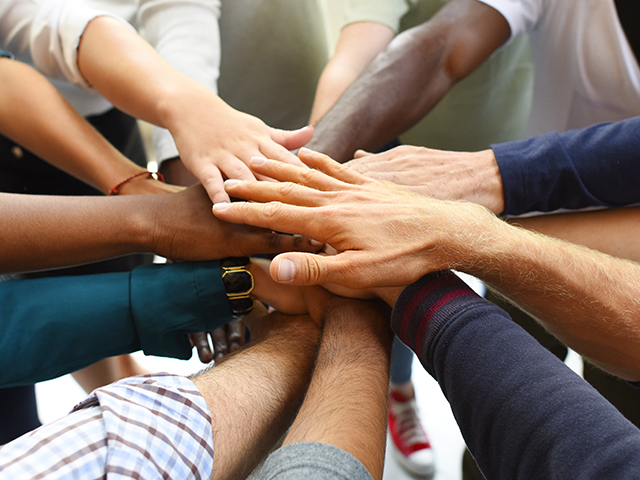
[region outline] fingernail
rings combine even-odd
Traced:
[[[222,203],[218,203],[214,204],[212,208],[214,212],[219,212],[224,210],[230,206],[230,203],[228,202],[220,202]]]
[[[318,241],[310,238],[309,241],[309,243],[313,246],[314,246],[318,247],[323,245],[323,242]]]
[[[278,267],[278,281],[283,282],[290,282],[293,280],[295,273],[295,267],[294,263],[290,260],[285,258],[280,261]]]
[[[265,163],[266,163],[267,160],[265,158],[256,156],[251,158],[251,164],[254,165],[261,165]]]
[[[225,188],[226,187],[232,187],[242,183],[242,181],[237,179],[228,179],[224,181]]]
[[[299,153],[305,153],[307,154],[312,153],[312,150],[309,149],[305,147],[301,147],[299,150]]]

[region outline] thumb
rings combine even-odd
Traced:
[[[330,282],[332,258],[315,254],[297,253],[287,253],[276,256],[271,263],[270,270],[271,277],[276,281],[280,283],[289,283],[295,285],[316,285],[321,283]]]
[[[281,145],[288,150],[295,150],[300,148],[310,141],[314,134],[314,127],[309,125],[300,129],[291,131],[275,129],[272,128],[271,139]]]

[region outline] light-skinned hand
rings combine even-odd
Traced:
[[[231,196],[251,201],[217,204],[213,207],[214,215],[225,221],[252,225],[287,233],[297,233],[330,245],[338,252],[335,256],[301,253],[288,253],[277,256],[271,264],[270,272],[275,281],[297,285],[311,285],[331,283],[353,288],[401,286],[411,284],[429,272],[456,267],[466,246],[465,239],[472,235],[474,226],[492,216],[485,208],[471,203],[436,200],[421,196],[393,184],[369,178],[318,153],[303,148],[298,156],[311,170],[264,159],[254,159],[251,164],[252,171],[282,182],[228,181],[225,187]]]

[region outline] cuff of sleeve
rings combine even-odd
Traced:
[[[405,288],[397,300],[392,312],[391,325],[394,332],[400,339],[404,343],[415,352],[428,370],[433,374],[433,370],[429,360],[430,347],[441,328],[460,313],[476,303],[485,301],[451,271],[442,271],[429,274],[413,284]]]
[[[230,321],[232,316],[222,280],[219,261],[213,262],[188,262],[163,265],[149,265],[138,267],[131,272],[131,284],[130,288],[132,317],[140,339],[140,344],[145,354],[186,359],[190,358],[192,348],[187,334],[212,330]]]
[[[505,203],[504,215],[518,215],[535,211],[546,212],[564,208],[577,208],[601,204],[598,200],[589,194],[564,147],[561,136],[554,131],[543,135],[523,140],[491,145],[499,168],[502,179]]]
[[[347,452],[333,445],[316,442],[300,442],[282,447],[269,456],[262,468],[260,478],[264,480],[291,480],[303,478],[310,480],[319,479],[344,480],[371,480],[372,478],[368,471],[359,460]]]
[[[98,16],[110,16],[135,31],[133,27],[123,19],[108,12],[94,9],[77,0],[66,2],[44,2],[35,20],[30,40],[32,56],[35,64],[42,72],[52,78],[64,79],[90,90],[91,85],[85,80],[78,68],[78,49],[81,38],[89,22]]]

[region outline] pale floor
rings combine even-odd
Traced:
[[[448,403],[435,381],[422,367],[414,357],[413,378],[416,390],[418,404],[421,411],[425,428],[429,436],[434,451],[436,466],[436,473],[432,480],[461,480],[461,459],[464,447],[464,443]],[[84,392],[76,383],[71,376],[69,375],[57,379],[41,383],[36,386],[39,414],[42,422],[46,423],[65,415],[72,407],[86,396]],[[133,355],[143,367],[150,371],[166,371],[178,374],[191,374],[200,370],[203,366],[195,355],[192,359],[185,361],[156,357],[148,357],[139,352]],[[407,480],[415,478],[411,476],[402,469],[391,455],[387,446],[384,480]],[[581,374],[582,367],[581,358],[572,351],[567,360],[568,365]],[[481,290],[481,286],[465,276],[466,280],[477,290]]]

